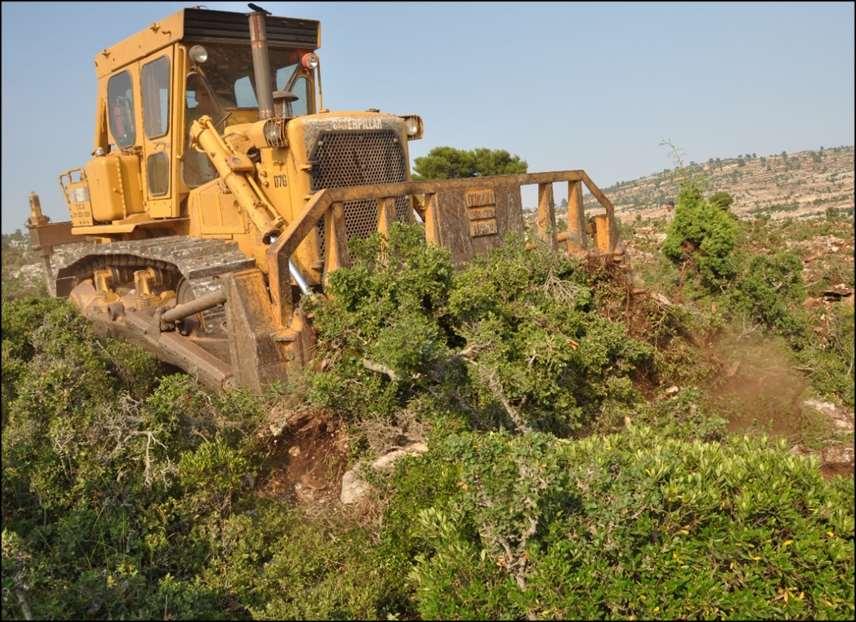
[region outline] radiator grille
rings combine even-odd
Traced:
[[[406,181],[406,164],[403,150],[396,132],[392,130],[376,130],[372,131],[323,131],[311,155],[312,163],[312,190],[357,185],[401,182]],[[348,240],[358,237],[367,237],[376,231],[377,215],[377,202],[372,200],[344,202],[345,226]],[[397,219],[401,222],[414,222],[407,197],[398,197],[395,203]],[[322,257],[324,250],[324,229],[323,218],[318,227]]]

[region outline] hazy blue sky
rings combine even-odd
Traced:
[[[531,171],[583,167],[601,187],[672,166],[659,142],[666,137],[684,149],[688,161],[753,152],[764,154],[854,143],[854,9],[852,3],[758,4],[600,4],[510,3],[438,4],[258,2],[276,15],[321,19],[324,102],[332,109],[378,108],[395,113],[421,113],[426,123],[425,139],[411,144],[413,158],[438,145],[505,148],[527,159]],[[28,191],[39,191],[45,211],[56,220],[68,218],[57,182],[58,172],[86,162],[92,149],[96,79],[92,59],[98,51],[190,3],[6,3],[2,4],[2,227],[5,232],[24,224]],[[205,3],[210,8],[247,11],[245,3]]]

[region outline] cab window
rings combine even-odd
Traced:
[[[131,79],[128,71],[124,71],[111,77],[108,82],[108,114],[110,130],[115,141],[121,147],[127,147],[133,145],[136,140],[134,120],[134,106]]]
[[[248,108],[252,108],[257,107],[256,96],[253,86],[250,80],[249,76],[244,76],[236,80],[234,87],[235,101],[237,107]]]
[[[308,103],[309,89],[308,82],[305,76],[299,73],[300,69],[297,63],[277,69],[275,79],[276,86],[277,90],[290,90],[298,99],[290,104],[291,116],[299,116],[308,114],[309,110]]]
[[[246,45],[237,45],[222,43],[203,43],[208,57],[204,64],[198,67],[191,66],[191,70],[203,71],[211,94],[215,97],[224,114],[233,108],[248,109],[258,108],[252,66],[251,48]],[[271,47],[269,51],[274,90],[282,90],[290,86],[300,100],[291,105],[295,115],[311,113],[311,103],[308,98],[311,94],[311,76],[306,76],[305,80],[300,80],[302,76],[298,50]],[[185,45],[192,46],[195,42],[189,41]]]
[[[290,91],[299,98],[291,104],[292,113],[295,117],[307,114],[308,112],[308,81],[304,76],[300,76],[294,81]]]
[[[214,119],[219,117],[216,103],[200,74],[193,72],[187,76],[185,95],[185,120],[184,133],[185,139],[184,156],[182,160],[182,173],[185,184],[189,187],[196,187],[217,177],[217,173],[206,154],[197,150],[191,146],[190,129],[194,120],[206,115]]]
[[[147,138],[151,139],[165,135],[169,129],[170,74],[170,62],[168,57],[164,56],[144,65],[141,72],[144,130]]]
[[[169,190],[169,159],[166,153],[162,152],[158,152],[149,156],[146,161],[147,178],[148,182],[149,192],[151,196],[163,196],[168,194]]]

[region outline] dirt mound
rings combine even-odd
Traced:
[[[348,446],[346,434],[329,412],[319,409],[284,410],[275,408],[269,418],[270,424],[263,434],[269,453],[256,488],[260,496],[286,500],[306,504],[327,504],[336,500],[339,495],[341,481],[348,463]]]

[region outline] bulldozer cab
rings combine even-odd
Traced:
[[[217,174],[205,154],[191,148],[189,133],[192,122],[204,116],[211,117],[220,131],[231,125],[258,121],[260,116],[249,29],[246,14],[185,8],[99,53],[94,60],[99,84],[93,155],[110,155],[110,159],[96,158],[83,168],[65,172],[61,180],[71,211],[79,214],[73,223],[79,234],[117,233],[116,225],[128,231],[155,220],[183,218],[183,205],[190,190],[216,178]],[[314,73],[300,61],[319,47],[319,25],[318,21],[278,17],[266,17],[271,83],[279,94],[284,115],[291,118],[316,112],[316,85]],[[86,206],[74,184],[76,178],[88,179]],[[118,182],[124,189],[114,192]]]

